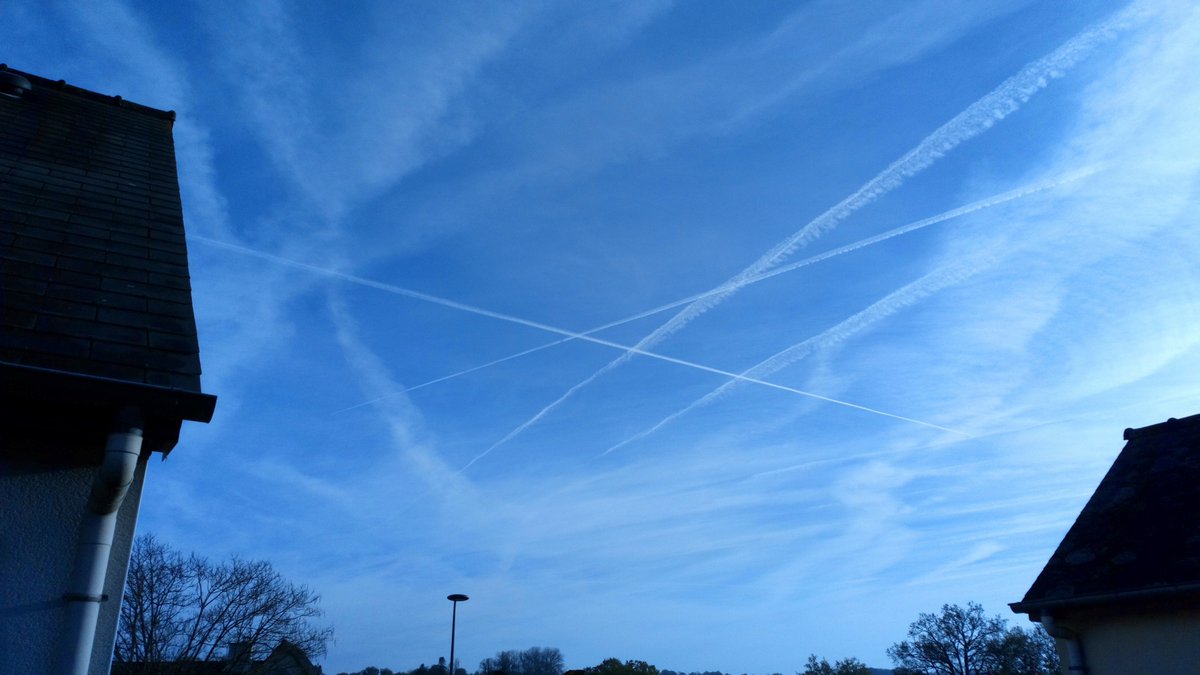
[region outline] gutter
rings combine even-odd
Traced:
[[[93,406],[113,401],[120,401],[139,407],[145,415],[206,423],[210,422],[215,409],[216,397],[205,393],[80,373],[69,372],[26,365],[0,362],[0,391],[19,393],[22,400],[38,400],[56,404],[71,403]]]
[[[1011,610],[1015,613],[1029,614],[1032,620],[1038,620],[1038,616],[1052,610],[1103,604],[1157,599],[1163,597],[1175,597],[1186,594],[1200,594],[1200,583],[1186,583],[1134,590],[1103,593],[1070,598],[1010,603]]]
[[[56,674],[62,675],[88,675],[91,661],[101,603],[109,600],[104,589],[119,510],[133,481],[142,448],[144,422],[142,410],[128,405],[118,413],[114,430],[108,437],[103,462],[96,476],[84,515],[73,572],[67,589],[63,596],[66,604],[61,656]]]

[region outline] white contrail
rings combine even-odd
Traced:
[[[474,314],[586,341],[602,344],[606,343],[576,332],[467,304],[392,284],[377,281],[363,277],[286,258],[236,244],[188,233],[188,239],[280,264],[393,294]],[[616,343],[607,343],[607,346],[612,346]]]
[[[748,285],[860,249],[949,220],[1003,204],[1035,193],[1060,186],[1094,174],[1099,169],[1087,167],[1049,179],[1017,188],[940,213],[796,262],[783,265],[743,281],[741,285]],[[476,366],[420,383],[394,393],[381,396],[334,411],[337,414],[374,404],[391,396],[409,392],[472,373],[530,354],[572,341],[575,337],[567,337],[532,347]],[[581,335],[590,335],[663,312],[725,291],[728,287],[722,286],[583,331]]]
[[[737,283],[735,290],[751,284],[869,246],[936,224],[1006,203],[1029,195],[1076,181],[1096,173],[1100,169],[1090,166],[1049,179],[1024,186],[928,217],[802,260],[777,267]],[[731,288],[730,283],[691,298],[702,299],[719,294]],[[667,308],[686,304],[692,300],[685,299],[652,311],[657,312]]]
[[[741,373],[741,375],[758,379],[767,377],[792,364],[818,349],[825,348],[846,340],[877,322],[911,305],[948,286],[960,283],[974,274],[981,268],[977,265],[957,265],[952,267],[933,271],[878,300],[870,306],[817,335],[778,352]],[[608,448],[600,456],[606,455],[618,449],[648,436],[695,409],[713,402],[729,391],[740,380],[732,379],[683,408],[667,416],[654,425]]]
[[[795,388],[764,380],[748,375],[706,366],[689,361],[629,347],[635,354],[680,365],[731,378],[736,381],[751,383],[854,409],[951,433],[970,438],[968,433],[914,418],[904,416]],[[462,467],[459,472],[464,471],[487,455],[519,432],[515,430],[507,436],[486,449]],[[517,429],[523,429],[539,417],[535,417]],[[614,343],[607,343],[611,346],[620,347]]]
[[[452,308],[462,311],[513,323],[616,349],[659,360],[768,387],[913,423],[959,434],[964,433],[930,423],[885,412],[856,404],[769,382],[689,361],[652,352],[636,347],[615,342],[451,300],[391,284],[376,281],[334,270],[328,269],[198,235],[189,235],[190,239],[243,254],[380,290],[390,293]],[[501,443],[497,443],[462,468],[465,469]]]
[[[1020,108],[1023,103],[1058,78],[1098,45],[1132,24],[1142,10],[1140,6],[1131,5],[1108,19],[1076,35],[1048,55],[1029,64],[930,134],[916,146],[850,195],[817,217],[775,246],[749,266],[718,287],[715,292],[691,303],[636,344],[636,349],[649,349],[748,284],[749,280],[771,270],[797,250],[814,240],[862,207],[903,184],[905,180],[919,173],[957,146],[987,130]],[[509,439],[563,403],[574,393],[613,369],[629,361],[638,352],[631,350],[613,360],[571,388],[505,437]]]
[[[927,136],[916,146],[850,195],[805,225],[722,285],[722,290],[693,303],[636,345],[645,349],[681,328],[693,319],[719,303],[755,278],[779,264],[797,250],[833,228],[856,211],[903,184],[905,180],[921,172],[957,146],[984,132],[1017,110],[1035,94],[1046,87],[1102,42],[1115,36],[1117,31],[1130,25],[1140,9],[1131,6],[1097,25],[1080,33],[1046,56],[1031,63]]]

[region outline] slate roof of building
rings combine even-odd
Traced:
[[[172,134],[174,113],[158,110],[15,70],[33,85],[21,97],[0,96],[0,362],[199,393],[201,368],[191,297],[187,253]]]
[[[1126,445],[1022,601],[1011,605],[1015,611],[1035,614],[1048,608],[1127,600],[1200,591],[1200,414],[1125,432]]]

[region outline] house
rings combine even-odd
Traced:
[[[1200,415],[1124,431],[1124,448],[1022,601],[1010,604],[1014,612],[1028,614],[1032,621],[1040,621],[1057,640],[1065,671],[1095,675],[1147,673],[1196,673],[1200,663]]]
[[[0,66],[0,673],[108,673],[126,569],[148,461],[153,453],[167,454],[176,444],[183,421],[209,422],[216,398],[200,390],[200,363],[172,133],[174,114]]]

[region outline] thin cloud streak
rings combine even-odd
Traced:
[[[803,358],[816,350],[830,347],[864,331],[874,324],[947,287],[964,281],[980,269],[980,265],[960,265],[945,269],[936,270],[904,286],[820,334],[784,349],[742,372],[743,376],[762,378],[775,373]],[[739,380],[730,380],[683,408],[669,415],[651,427],[628,438],[608,448],[600,456],[607,455],[622,447],[653,434],[673,421],[695,409],[713,402],[732,389]]]
[[[636,354],[690,367],[731,378],[737,381],[752,383],[822,401],[835,404],[894,419],[958,435],[968,439],[972,436],[968,433],[914,418],[908,417],[794,388],[741,374],[701,365],[688,361],[641,350],[630,348]],[[462,467],[459,471],[464,471],[534,422],[541,416],[531,420],[488,448]],[[620,347],[613,342],[609,345]],[[573,389],[581,387],[582,383]]]
[[[749,284],[751,279],[772,269],[796,251],[835,227],[855,212],[903,184],[908,179],[932,165],[952,149],[986,131],[1017,110],[1034,95],[1048,86],[1051,80],[1060,78],[1099,44],[1115,37],[1119,31],[1131,27],[1140,12],[1140,5],[1132,5],[1099,24],[1080,33],[1046,56],[1031,63],[927,136],[916,146],[846,198],[811,221],[719,287],[724,290],[690,304],[638,342],[633,348],[610,362],[574,386],[504,437],[509,440],[558,407],[578,391],[605,374],[629,361],[640,350],[649,349]]]
[[[749,285],[857,250],[946,221],[996,206],[1049,189],[1058,187],[1091,176],[1100,169],[1087,167],[1057,177],[1004,192],[858,241],[796,262],[781,266],[747,280],[744,285]],[[575,337],[567,337],[517,352],[473,367],[435,378],[408,388],[336,410],[331,414],[338,414],[377,403],[391,396],[409,392],[463,376],[518,358],[575,340]],[[724,292],[728,286],[721,286],[616,320],[581,332],[580,335],[590,335],[638,320]]]
[[[486,65],[501,56],[537,7],[514,2],[460,12],[448,6],[444,14],[448,29],[420,44],[403,36],[404,8],[387,2],[368,9],[372,19],[358,37],[364,47],[357,59],[331,71],[305,49],[304,7],[274,0],[254,3],[226,3],[208,28],[220,45],[215,67],[228,78],[237,103],[242,106],[268,155],[329,231],[325,235],[341,235],[345,216],[361,204],[394,186],[430,161],[472,140],[475,126],[461,118],[461,97]],[[332,97],[314,84],[323,77],[337,76],[342,96]],[[396,68],[396,61],[405,61],[408,67]],[[369,98],[371,107],[359,104]]]
[[[615,342],[447,299],[406,288],[300,262],[234,244],[190,234],[189,238],[209,245],[368,287],[394,294],[478,315],[545,331],[682,366],[728,377],[883,416],[965,436],[970,434],[912,418],[902,416],[841,400],[766,381],[686,360],[660,354]],[[490,447],[463,467],[461,472],[489,453],[504,441],[500,441]]]

